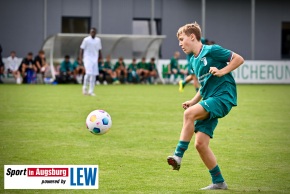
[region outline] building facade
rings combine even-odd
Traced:
[[[18,57],[24,57],[26,53],[32,51],[35,55],[41,47],[45,39],[50,36],[59,33],[74,33],[87,31],[91,27],[96,27],[101,34],[148,34],[167,35],[161,47],[160,54],[160,59],[168,59],[172,57],[173,53],[177,50],[181,51],[178,45],[176,34],[178,28],[186,23],[197,22],[202,26],[204,37],[222,46],[240,54],[247,60],[282,60],[290,58],[290,0],[233,0],[0,0],[0,43],[3,49],[2,57],[7,57],[11,50],[16,50]],[[185,58],[184,53],[181,57]]]

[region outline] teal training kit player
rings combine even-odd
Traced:
[[[203,99],[200,103],[207,112],[209,112],[210,116],[208,119],[203,120],[199,120],[195,122],[195,131],[199,131],[203,132],[207,134],[212,138],[213,136],[213,132],[218,122],[218,118],[223,117],[228,114],[232,107],[237,105],[237,101],[236,84],[231,72],[225,75],[220,77],[215,76],[209,73],[210,67],[215,67],[218,69],[224,68],[231,59],[233,54],[232,51],[225,49],[218,45],[203,45],[198,57],[192,56],[190,62],[192,69],[196,75],[198,79],[201,86],[200,93]]]
[[[177,59],[173,57],[172,57],[170,62],[170,66],[171,70],[174,69],[175,69],[179,70],[178,65],[178,59]]]
[[[127,67],[129,73],[128,74],[128,80],[129,82],[133,82],[134,77],[135,78],[138,84],[139,80],[140,82],[139,77],[139,75],[137,73],[138,67],[137,69],[137,64],[135,64],[131,63],[128,67],[128,69]]]
[[[137,69],[137,64],[135,64],[131,63],[128,67],[128,70],[133,71],[135,71],[136,72],[138,68]]]
[[[105,61],[104,63],[104,67],[103,68],[108,70],[109,69],[113,70],[112,69],[112,67],[111,62]]]

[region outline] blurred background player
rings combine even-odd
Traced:
[[[106,72],[104,71],[103,70],[104,66],[104,62],[103,59],[99,59],[98,66],[99,70],[99,74],[96,78],[96,84],[99,85],[100,85],[101,81],[104,85],[107,85],[107,80],[108,76]]]
[[[139,80],[139,75],[137,73],[138,68],[137,67],[137,61],[135,57],[134,59],[133,57],[132,62],[128,67],[128,82],[131,83],[139,83],[140,79]]]
[[[175,55],[171,58],[170,63],[168,66],[168,73],[169,79],[172,74],[174,77],[173,83],[176,84],[176,81],[175,81],[178,75],[182,75],[184,78],[184,76],[186,73],[186,71],[182,69],[180,69],[178,62],[178,60],[180,56],[180,52],[177,51],[173,54]]]
[[[95,96],[94,89],[95,87],[96,77],[99,73],[98,65],[98,61],[102,58],[102,56],[101,52],[102,46],[100,38],[96,37],[97,32],[96,28],[91,28],[90,33],[90,35],[83,39],[83,40],[80,47],[80,57],[79,55],[80,60],[84,62],[85,72],[84,81],[82,91],[84,95],[86,95]],[[89,88],[88,90],[88,86],[89,84]]]
[[[74,78],[73,80],[72,64],[70,60],[70,56],[68,55],[67,54],[62,62],[61,61],[59,72],[60,72],[59,77],[59,78],[58,82],[61,83],[66,83],[75,82]]]
[[[127,83],[127,75],[128,77],[126,65],[124,62],[123,57],[119,57],[117,62],[115,63],[114,70],[116,72],[117,78],[118,80],[122,80],[122,82]]]
[[[39,54],[34,58],[34,62],[37,69],[37,72],[36,73],[40,75],[38,81],[41,83],[43,83],[45,69],[48,65],[46,64],[45,53],[43,50],[41,50],[37,53]]]
[[[20,73],[18,69],[20,64],[19,65],[19,60],[17,56],[16,58],[16,52],[11,50],[10,55],[7,59],[7,74],[12,74],[15,79],[17,84],[21,84],[21,82]]]
[[[158,78],[158,74],[155,62],[155,58],[153,56],[150,60],[150,62],[148,64],[148,69],[149,71],[148,76],[148,80],[151,85],[153,83],[156,84],[156,79]]]
[[[113,71],[111,60],[111,56],[109,55],[106,56],[106,60],[103,64],[102,70],[104,73],[112,78],[113,84],[120,84],[120,82],[117,77],[117,75],[115,71]]]
[[[77,58],[72,65],[72,68],[74,79],[76,79],[78,83],[83,83],[83,79],[85,74],[85,69],[82,62],[78,56]]]
[[[33,57],[33,53],[31,52],[29,52],[25,58],[22,61],[18,69],[22,77],[23,83],[36,83],[36,75],[37,69],[34,63]]]
[[[146,58],[144,57],[143,56],[141,60],[137,65],[137,74],[139,75],[140,81],[140,82],[145,83],[147,79],[149,74],[148,65],[146,62]]]

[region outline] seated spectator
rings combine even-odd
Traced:
[[[127,71],[126,66],[124,62],[122,57],[119,57],[119,58],[115,65],[113,70],[115,71],[117,76],[118,80],[124,80],[122,81],[126,83],[127,81]]]
[[[6,63],[7,69],[7,75],[12,74],[15,79],[17,84],[21,84],[21,82],[20,73],[18,69],[20,64],[19,65],[19,60],[16,56],[16,52],[11,50],[10,55],[7,59],[7,65]]]
[[[84,66],[79,57],[74,61],[74,63],[72,65],[71,72],[72,70],[74,79],[78,81],[78,83],[83,83],[83,78],[85,74],[85,70]]]
[[[69,83],[73,82],[76,83],[76,80],[73,79],[72,68],[72,63],[70,61],[70,56],[68,55],[66,55],[64,60],[60,65],[58,81],[58,83]]]
[[[113,84],[119,84],[120,82],[117,77],[117,75],[115,71],[113,71],[111,62],[111,58],[109,54],[107,57],[106,55],[106,60],[103,64],[102,62],[100,68],[99,66],[100,74],[104,74],[103,80],[105,81],[102,83],[107,84],[107,81],[106,81],[108,77],[107,77],[108,75],[111,79],[112,77]]]
[[[133,57],[132,62],[128,67],[128,82],[131,83],[139,83],[140,79],[139,81],[139,75],[137,73],[137,65],[136,58],[134,58]]]
[[[137,74],[139,75],[140,79],[141,82],[145,82],[147,79],[149,74],[148,65],[146,62],[145,56],[144,58],[143,56],[141,60],[137,65]]]
[[[40,79],[38,81],[41,83],[43,83],[45,68],[49,65],[46,62],[45,56],[45,52],[42,50],[41,49],[38,53],[38,55],[34,58],[34,62],[37,69],[37,74],[40,74]]]
[[[0,44],[0,84],[4,82],[2,81],[1,77],[4,76],[4,64],[2,60],[2,48]]]
[[[34,63],[33,58],[33,53],[31,52],[29,52],[25,58],[22,61],[18,69],[22,77],[23,83],[36,83],[36,75],[37,69]]]
[[[182,69],[179,68],[178,60],[180,56],[180,52],[176,51],[174,54],[174,55],[171,59],[170,64],[168,66],[168,71],[169,79],[171,75],[174,75],[174,84],[176,84],[176,81],[175,81],[178,75],[182,75],[184,77],[185,74],[186,76],[186,71]]]
[[[148,80],[151,85],[152,81],[155,85],[156,83],[156,81],[158,77],[158,74],[155,62],[155,58],[153,56],[150,60],[150,62],[148,64],[149,73],[148,76]]]

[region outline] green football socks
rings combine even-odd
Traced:
[[[224,182],[224,180],[221,173],[219,166],[218,165],[211,170],[209,170],[209,171],[211,175],[213,184],[220,183]]]
[[[179,141],[174,154],[175,155],[182,158],[184,154],[184,153],[188,148],[188,146],[190,142],[180,141]]]

